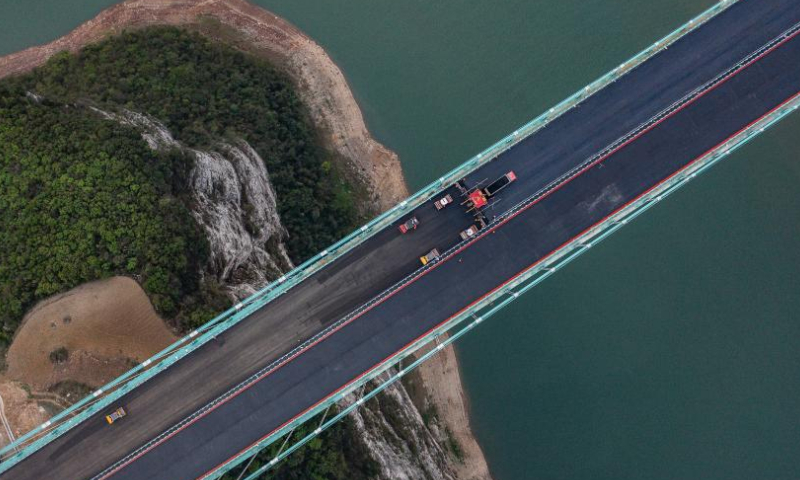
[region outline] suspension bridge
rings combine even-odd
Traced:
[[[246,478],[253,479],[393,382],[743,144],[796,109],[800,101],[800,4],[793,0],[724,0],[553,108],[204,326],[1,450],[0,476],[4,479],[209,479],[218,478],[271,444],[281,445],[278,455]],[[322,413],[322,418],[309,436],[295,437],[295,427]],[[104,417],[121,407],[127,415],[110,426]],[[368,391],[363,386],[372,380],[378,385]]]

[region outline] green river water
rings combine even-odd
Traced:
[[[800,116],[791,117],[598,246],[463,339],[458,346],[475,429],[496,480],[582,479],[800,479],[800,279]],[[260,4],[286,17],[322,44],[347,75],[374,136],[399,153],[411,188],[419,188],[626,59],[712,4],[710,0],[467,0],[456,2],[421,0],[257,0]],[[0,55],[58,37],[114,1],[108,0],[31,0],[0,2]]]

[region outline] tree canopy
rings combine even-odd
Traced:
[[[321,146],[304,106],[300,101],[290,80],[265,61],[209,40],[199,34],[171,27],[154,27],[122,34],[86,47],[77,56],[62,52],[21,81],[26,89],[64,103],[92,101],[105,107],[118,106],[149,114],[163,122],[178,140],[192,147],[208,147],[227,137],[242,138],[250,143],[265,161],[279,200],[279,212],[290,237],[288,247],[290,255],[296,262],[308,258],[340,238],[355,226],[356,216],[346,183],[325,165],[329,155]]]
[[[208,257],[207,242],[181,199],[178,178],[187,167],[185,158],[177,153],[157,154],[149,149],[137,131],[87,113],[84,109],[31,101],[22,90],[0,85],[0,256],[0,317],[3,341],[7,342],[27,309],[37,300],[69,289],[81,283],[117,274],[138,275],[157,308],[167,316],[176,316],[181,304],[199,288],[199,266]]]

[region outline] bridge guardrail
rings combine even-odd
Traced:
[[[682,37],[741,0],[722,0],[638,54],[508,135],[490,147],[449,172],[400,203],[300,265],[254,294],[216,317],[209,322],[75,404],[1,449],[0,458],[7,457],[0,465],[0,474],[37,450],[92,415],[105,408],[121,396],[140,385],[245,318],[343,254],[349,251],[380,230],[431,198],[435,194],[515,145],[598,91],[615,81]]]
[[[515,300],[554,273],[624,226],[724,158],[756,137],[800,107],[800,94],[713,151],[708,153],[662,184],[612,215],[536,265],[505,286],[401,352],[370,374],[337,394],[263,441],[244,452],[218,471],[203,478],[207,480],[217,479],[263,449],[292,432],[295,428],[361,389],[366,383],[378,379],[435,340],[437,345],[415,359],[405,367],[401,367],[370,392],[348,405],[305,437],[283,450],[266,464],[243,479],[254,480],[283,459],[381,391]]]

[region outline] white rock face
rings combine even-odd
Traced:
[[[276,199],[264,162],[250,145],[243,141],[236,145],[220,145],[219,152],[193,151],[195,165],[191,172],[189,183],[196,201],[193,211],[196,220],[206,230],[211,249],[210,265],[207,273],[215,276],[220,284],[225,285],[237,299],[245,298],[292,267],[283,242],[286,234],[277,212]]]
[[[35,93],[30,91],[26,91],[26,97],[27,97],[36,103],[41,103],[41,101],[45,98]]]
[[[222,143],[212,150],[189,149],[176,140],[164,125],[152,117],[128,110],[113,113],[89,107],[104,118],[135,127],[152,150],[180,149],[195,159],[188,181],[194,201],[191,207],[193,216],[206,232],[211,251],[209,263],[202,274],[212,276],[237,300],[244,299],[293,267],[284,245],[287,235],[277,211],[277,200],[264,161],[247,142]],[[448,453],[440,446],[446,439],[436,425],[427,426],[403,385],[397,383],[351,414],[360,440],[380,467],[379,480],[455,480]],[[344,403],[356,401],[351,395]]]
[[[164,125],[156,119],[140,113],[128,110],[122,110],[121,113],[114,113],[106,111],[93,107],[88,107],[106,119],[117,121],[122,124],[134,127],[140,131],[142,137],[152,150],[162,150],[172,148],[176,148],[183,149],[184,147],[174,139],[172,135]]]
[[[381,393],[350,414],[359,437],[371,455],[380,465],[380,479],[390,480],[456,480],[450,465],[450,455],[441,448],[441,434],[435,426],[431,429],[427,426],[404,386],[400,383],[395,383],[387,388]],[[355,401],[355,397],[351,396],[343,400],[343,407]]]
[[[277,211],[276,197],[264,161],[246,141],[239,141],[234,144],[221,143],[212,151],[189,149],[174,139],[170,131],[159,121],[147,115],[127,110],[115,113],[89,107],[105,118],[136,128],[152,150],[180,149],[195,159],[188,183],[195,201],[191,208],[193,216],[206,232],[211,252],[209,263],[203,274],[212,276],[237,300],[245,298],[293,267],[283,242],[287,235]]]

